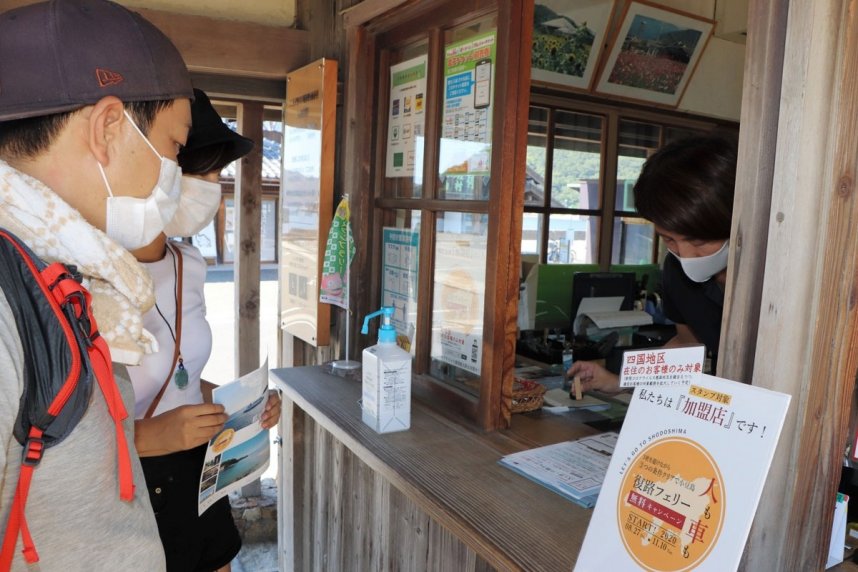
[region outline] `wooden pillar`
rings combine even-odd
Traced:
[[[747,38],[739,150],[728,275],[718,369],[719,375],[733,380],[750,381],[752,376],[759,318],[769,226],[775,159],[789,0],[752,1],[749,12],[749,34]]]
[[[262,130],[263,104],[258,102],[245,102],[239,107],[238,120],[240,132],[255,142],[253,150],[240,161],[237,172],[235,194],[235,214],[236,253],[234,265],[236,306],[238,314],[235,325],[235,352],[236,376],[243,375],[259,367],[260,332],[259,327],[260,279],[260,237],[262,192]]]
[[[489,243],[508,246],[487,252],[485,308],[502,308],[485,316],[482,380],[479,419],[483,428],[496,429],[509,427],[511,415],[508,405],[512,394],[517,326],[521,234],[522,216],[524,197],[530,74],[531,60],[530,55],[534,3],[522,0],[498,3],[498,37],[508,39],[497,47],[498,60],[495,69],[510,71],[498,74],[495,87],[493,125],[492,192],[496,198],[489,203]],[[504,379],[501,385],[494,381],[499,378]],[[518,113],[509,113],[507,109],[515,109]]]
[[[246,102],[239,106],[238,121],[240,133],[254,141],[254,149],[241,159],[237,171],[235,193],[235,233],[236,255],[234,259],[235,299],[237,313],[235,324],[235,375],[240,376],[259,368],[260,340],[260,270],[262,179],[262,139],[263,104],[259,102]],[[257,480],[241,489],[244,496],[260,496],[262,484]]]
[[[278,501],[279,570],[305,570],[303,558],[305,551],[304,544],[306,537],[304,526],[304,469],[305,413],[289,399],[284,399],[280,425],[283,447],[281,455],[280,477]]]
[[[763,226],[750,234],[739,216],[733,262],[738,263],[727,320],[731,332],[741,326],[744,311],[752,329],[754,304],[760,309],[752,381],[756,385],[791,394],[793,398],[748,543],[745,570],[822,570],[827,555],[836,490],[846,438],[845,429],[858,363],[858,334],[856,330],[856,293],[858,289],[858,197],[854,194],[858,157],[858,5],[846,0],[754,0],[751,5],[749,60],[742,129],[745,154],[740,157],[739,205],[755,205],[752,193],[767,186],[764,173],[751,184],[746,169],[766,166],[765,154],[759,158],[751,138],[768,141],[761,133],[774,133],[771,115],[763,112],[764,99],[774,94],[756,84],[777,81],[778,70],[762,71],[768,53],[774,63],[785,61],[782,76],[770,208],[758,205],[758,219],[748,224]],[[742,349],[731,346],[725,353],[724,375],[741,374],[749,361]],[[776,35],[785,10],[788,14],[783,59],[777,54],[777,38],[772,38],[771,51],[759,47],[769,34]],[[760,279],[752,268],[761,264],[763,249],[765,262],[760,302],[756,304],[751,293],[741,291]],[[743,265],[752,251],[757,263]],[[765,245],[757,236],[767,228]]]

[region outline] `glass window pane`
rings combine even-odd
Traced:
[[[496,17],[489,17],[445,32],[444,61],[442,72],[444,84],[438,172],[439,176],[437,198],[457,200],[487,200],[489,195],[489,176],[491,165],[492,112],[494,96],[496,53]]]
[[[383,268],[382,273],[382,305],[395,307],[392,323],[397,331],[397,343],[405,350],[414,353],[417,322],[418,278],[420,223],[420,210],[395,210],[394,225],[383,227],[382,236]]]
[[[549,238],[547,248],[547,262],[561,264],[582,263],[594,263],[598,261],[598,242],[600,217],[596,216],[565,214],[551,214],[549,220]]]
[[[653,225],[647,219],[627,217],[615,217],[613,231],[612,264],[649,264],[653,262],[653,243],[655,236]]]
[[[261,206],[261,215],[260,236],[261,240],[260,261],[264,263],[276,262],[276,228],[277,200],[273,198],[263,198]]]
[[[536,213],[531,213],[525,212],[523,216],[521,251],[522,256],[529,255],[539,257],[542,250],[542,246],[541,242],[543,223],[543,215]]]
[[[228,264],[234,262],[235,232],[235,219],[234,196],[227,196],[224,200],[225,213],[224,222],[223,253],[223,262]]]
[[[621,119],[619,125],[617,181],[615,212],[635,212],[633,188],[642,167],[647,158],[660,146],[661,126]]]
[[[600,187],[601,159],[601,146],[603,123],[602,117],[562,111],[557,111],[555,116],[553,162],[551,176],[551,207],[585,209],[597,210],[601,206]]]
[[[428,55],[428,40],[424,39],[391,52],[390,83],[388,98],[384,178],[384,196],[421,198],[423,192],[424,140],[426,109],[434,103],[427,100]]]
[[[545,185],[547,134],[548,110],[543,108],[531,107],[529,113],[528,141],[527,146],[525,191],[524,205],[545,206]]]
[[[436,229],[435,264],[433,292],[432,335],[430,372],[432,376],[474,395],[479,395],[481,363],[483,350],[483,327],[488,218],[488,214],[445,212],[438,215]]]

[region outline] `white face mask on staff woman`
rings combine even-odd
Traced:
[[[729,240],[726,240],[719,250],[710,255],[698,257],[681,257],[670,250],[671,254],[677,258],[681,265],[685,274],[693,281],[699,283],[705,282],[726,268],[727,266],[729,251]]]
[[[221,187],[219,183],[207,181],[197,177],[187,175],[183,175],[181,179],[181,192],[178,208],[174,217],[165,227],[164,232],[168,237],[184,237],[193,236],[200,232],[209,224],[216,214],[221,202]]]
[[[161,155],[139,128],[126,110],[125,115],[134,128],[160,160],[159,176],[154,188],[147,198],[114,195],[101,164],[97,164],[108,193],[106,212],[106,234],[127,249],[132,250],[148,245],[164,230],[165,224],[174,217],[179,203],[181,176],[181,170],[176,162]]]

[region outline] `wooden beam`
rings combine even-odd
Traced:
[[[133,8],[167,35],[179,50],[189,69],[194,72],[276,79],[285,79],[287,73],[310,61],[309,47],[311,38],[309,31],[240,21],[224,20],[152,9]],[[0,13],[22,6],[34,3],[39,0],[0,0]]]
[[[822,570],[827,556],[835,498],[846,440],[845,429],[858,363],[858,308],[855,298],[858,287],[858,244],[853,235],[858,223],[858,199],[854,188],[858,170],[858,98],[858,6],[848,0],[817,0],[813,2],[788,1],[788,12],[782,81],[770,215],[765,270],[753,374],[753,384],[791,394],[793,398],[748,543],[745,569],[757,571],[778,570]],[[763,7],[769,0],[754,1],[749,37],[769,32]]]
[[[191,72],[191,80],[194,86],[204,91],[212,98],[239,98],[243,100],[256,100],[275,105],[281,107],[286,89],[286,81],[279,79],[269,79],[229,76]],[[278,108],[278,118],[273,120],[280,121],[282,113]]]
[[[407,4],[410,0],[363,0],[362,2],[341,12],[345,29],[362,25],[367,23],[371,20],[389,11]]]
[[[236,21],[230,21],[149,9],[135,9],[166,34],[178,48],[190,70],[196,72],[275,79],[285,79],[287,73],[309,62],[309,47],[310,35],[307,31]]]

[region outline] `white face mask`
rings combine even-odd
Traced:
[[[219,183],[211,182],[184,174],[181,179],[181,193],[178,208],[174,217],[165,227],[164,232],[167,236],[176,237],[194,236],[205,228],[216,214],[221,202],[221,187]]]
[[[106,216],[106,234],[127,249],[132,250],[148,245],[163,231],[165,226],[174,216],[178,206],[181,187],[181,170],[176,162],[160,155],[156,149],[138,127],[126,110],[126,116],[130,123],[160,160],[160,168],[158,180],[151,194],[146,199],[127,196],[114,196],[101,164],[97,163],[108,193]]]
[[[672,252],[671,252],[679,261],[685,274],[693,281],[699,283],[705,282],[727,267],[729,251],[729,240],[727,240],[718,251],[710,255],[699,257],[683,258]]]

